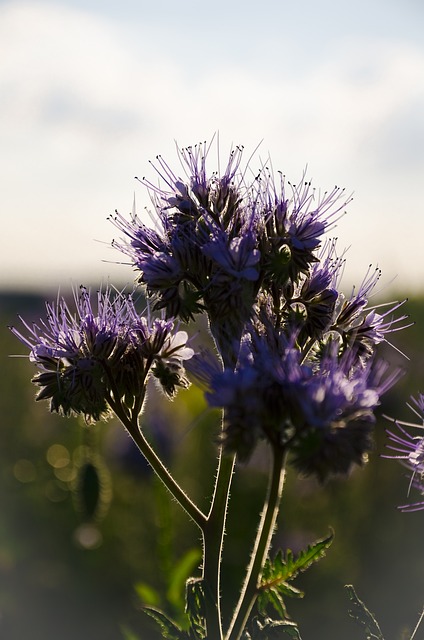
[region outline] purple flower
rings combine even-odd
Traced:
[[[368,303],[369,297],[381,277],[381,270],[377,268],[373,270],[371,264],[358,290],[354,287],[349,298],[341,296],[339,305],[338,314],[336,322],[338,327],[346,331],[362,322],[362,314]]]
[[[248,167],[241,169],[243,147],[233,149],[222,172],[207,171],[211,146],[204,143],[181,150],[180,155],[184,175],[177,175],[160,155],[153,166],[162,180],[159,187],[145,179],[141,181],[149,190],[158,222],[158,230],[148,230],[134,214],[127,223],[118,213],[113,221],[126,238],[121,244],[114,242],[115,246],[129,255],[135,268],[140,271],[140,281],[146,285],[148,294],[154,296],[155,308],[164,308],[168,317],[177,316],[186,322],[203,310],[208,314],[211,330],[221,355],[229,363],[235,365],[239,343],[245,326],[253,316],[258,299],[262,292],[271,293],[275,303],[290,291],[301,287],[312,266],[320,260],[318,252],[323,234],[334,223],[347,202],[343,191],[337,188],[321,196],[304,179],[299,187],[290,185],[291,194],[287,195],[284,179],[277,190],[273,176],[262,166],[250,182],[246,178]],[[335,303],[336,294],[328,286],[322,288],[318,281],[327,279],[316,271],[308,290],[311,326],[319,326],[321,331],[328,326]],[[323,265],[325,270],[329,269],[329,261]]]
[[[226,235],[217,233],[209,242],[202,247],[203,254],[212,259],[218,267],[222,268],[223,272],[237,280],[242,279],[253,281],[258,279],[259,275],[258,268],[258,263],[260,259],[260,252],[254,248],[254,238],[247,234],[241,237],[234,238],[228,242]]]
[[[303,473],[316,475],[322,481],[332,474],[346,474],[353,464],[362,465],[373,445],[372,431],[375,420],[374,412],[380,403],[380,398],[399,379],[401,372],[397,369],[389,374],[387,362],[370,358],[363,367],[354,352],[348,350],[340,358],[334,345],[319,363],[311,367],[311,374],[295,391],[293,401],[297,406],[296,434],[292,442],[293,464]]]
[[[26,331],[26,335],[11,326],[12,331],[30,350],[29,358],[41,372],[32,379],[34,383],[41,388],[36,400],[50,399],[50,410],[66,415],[84,415],[88,423],[107,418],[113,403],[122,400],[130,408],[136,405],[136,400],[144,397],[146,378],[153,364],[177,368],[181,378],[182,361],[191,356],[193,352],[186,344],[188,335],[184,332],[173,333],[173,323],[157,320],[151,324],[137,313],[132,297],[107,288],[103,291],[98,291],[96,301],[86,288],[81,287],[79,296],[74,292],[75,312],[71,311],[63,296],[55,303],[47,304],[47,319],[31,326],[21,319]]]
[[[333,240],[326,243],[317,255],[318,261],[312,264],[309,273],[302,283],[300,297],[305,302],[312,300],[327,290],[338,290],[340,273],[344,263],[343,259],[337,256],[336,251],[336,241]]]
[[[424,429],[424,394],[420,394],[415,398],[411,396],[411,402],[408,406],[420,420],[418,424],[400,421],[384,416],[394,423],[397,428],[397,432],[391,429],[386,429],[390,444],[386,447],[395,453],[388,454],[381,457],[399,460],[411,473],[408,494],[412,488],[416,490],[424,497],[424,436],[420,435],[412,435],[403,427],[410,427],[420,429]],[[400,507],[402,511],[414,511],[424,509],[424,500]]]
[[[144,316],[140,316],[133,306],[130,328],[130,331],[133,342],[144,358],[149,359],[159,358],[170,361],[171,360],[181,362],[190,358],[194,355],[194,350],[187,346],[188,340],[188,335],[186,331],[179,330],[174,333],[174,321],[161,318],[149,319]]]
[[[114,240],[111,244],[125,253],[136,261],[140,255],[152,255],[157,252],[163,251],[166,245],[161,238],[160,234],[155,230],[150,228],[143,224],[135,212],[131,216],[131,220],[129,224],[116,210],[114,216],[110,219],[118,229],[128,237],[129,242],[120,243]]]
[[[182,279],[183,274],[181,270],[180,266],[174,256],[168,252],[161,252],[157,251],[147,258],[140,259],[138,265],[143,272],[143,281],[147,284],[148,290],[152,293],[162,289],[172,287],[179,284]]]
[[[190,385],[184,374],[183,363],[194,355],[194,350],[188,346],[188,335],[186,331],[174,331],[174,324],[171,320],[156,319],[149,323],[146,318],[137,316],[134,320],[134,324],[131,333],[135,338],[136,351],[146,360],[145,368],[149,368],[152,364],[151,373],[159,382],[162,389],[168,397],[173,398],[176,394],[178,387],[186,388]]]
[[[413,325],[412,323],[399,325],[410,317],[406,314],[399,317],[393,317],[393,313],[407,301],[404,301],[392,303],[386,303],[380,307],[391,305],[390,308],[383,313],[377,313],[376,308],[371,308],[364,316],[361,323],[351,329],[350,332],[355,334],[356,341],[372,343],[373,345],[377,345],[383,341],[388,342],[386,338],[386,334],[396,332]]]
[[[246,323],[252,315],[258,290],[260,252],[255,247],[255,235],[246,231],[245,235],[229,240],[226,234],[222,231],[216,233],[202,248],[202,252],[211,259],[212,266],[209,284],[205,290],[203,298],[210,318],[211,331],[222,355],[226,360],[235,362],[243,329]],[[235,355],[230,357],[232,350]]]
[[[281,176],[279,187],[275,185],[272,175],[268,175],[268,179],[263,181],[264,186],[258,199],[262,206],[263,233],[261,240],[263,246],[262,251],[267,257],[267,277],[282,282],[288,278],[297,283],[301,274],[308,274],[311,265],[318,260],[315,252],[320,248],[322,237],[342,214],[342,211],[351,199],[345,197],[344,190],[336,187],[330,192],[326,192],[321,196],[312,188],[311,183],[303,178],[299,186],[288,183],[291,190],[290,197],[287,193],[285,177]]]
[[[359,289],[346,298],[338,291],[345,256],[337,257],[335,240],[323,242],[323,236],[336,222],[351,198],[337,187],[321,195],[304,176],[298,186],[288,183],[283,176],[277,181],[265,165],[248,180],[248,167],[242,168],[243,149],[239,146],[231,152],[222,172],[208,171],[211,146],[204,143],[181,151],[182,175],[177,175],[159,155],[154,166],[161,179],[159,187],[143,179],[142,183],[148,188],[158,221],[158,231],[149,231],[134,217],[127,223],[119,215],[114,222],[130,240],[127,250],[157,308],[164,309],[167,317],[177,316],[186,322],[201,310],[207,313],[211,333],[225,368],[225,372],[211,377],[208,399],[213,405],[225,407],[224,439],[227,447],[248,458],[259,436],[274,442],[286,442],[291,428],[305,436],[302,425],[328,439],[341,441],[353,422],[367,424],[346,437],[359,442],[344,457],[343,472],[352,461],[359,461],[368,444],[372,412],[383,389],[379,383],[372,387],[371,365],[375,360],[375,348],[391,332],[404,327],[406,316],[394,317],[402,303],[391,303],[383,313],[367,304],[380,274],[369,270]],[[325,475],[318,462],[311,462],[318,474]],[[365,398],[376,400],[371,408],[365,409]],[[336,423],[348,425],[343,431],[335,427]],[[327,347],[333,345],[330,359]],[[318,447],[317,461],[323,451]]]
[[[178,178],[161,156],[156,156],[157,164],[155,168],[164,183],[164,188],[159,188],[146,180],[142,181],[156,197],[156,207],[161,216],[168,218],[170,208],[175,210],[171,215],[174,222],[186,221],[188,218],[199,219],[205,211],[209,212],[216,223],[223,227],[234,226],[237,216],[237,209],[240,198],[239,194],[242,178],[239,171],[243,151],[243,147],[237,147],[230,152],[228,162],[221,176],[213,171],[208,178],[206,164],[212,143],[208,144],[204,142],[191,147],[184,148],[180,152],[180,159],[187,178]]]
[[[129,299],[121,294],[113,297],[110,289],[97,293],[97,303],[95,307],[88,291],[82,286],[79,297],[74,293],[76,311],[73,315],[64,297],[56,303],[46,305],[47,319],[31,327],[21,319],[27,331],[25,336],[12,326],[12,331],[30,350],[30,359],[41,371],[32,381],[41,388],[37,396],[37,400],[50,399],[50,409],[66,416],[73,414],[83,414],[88,421],[95,421],[107,417],[109,410],[107,401],[108,385],[105,366],[113,367],[125,350],[128,337],[127,324],[130,317]]]
[[[389,373],[387,364],[380,360],[370,359],[365,363],[350,349],[339,355],[339,343],[330,341],[321,353],[313,353],[306,359],[298,347],[296,334],[287,334],[267,328],[261,333],[253,325],[243,341],[237,365],[234,370],[228,367],[221,372],[207,359],[202,369],[198,355],[196,366],[208,388],[206,397],[210,406],[224,408],[224,427],[222,441],[227,451],[236,451],[240,460],[248,460],[259,440],[264,439],[274,447],[285,447],[290,450],[292,463],[303,473],[314,474],[321,480],[334,473],[347,473],[353,464],[362,464],[372,446],[372,429],[375,421],[374,412],[380,402],[380,398],[396,381],[401,373],[397,370]]]

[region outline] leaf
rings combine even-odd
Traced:
[[[287,618],[288,616],[284,602],[282,596],[277,589],[269,589],[266,593],[266,597],[258,601],[258,610],[261,615],[266,615],[266,605],[269,603],[283,620]]]
[[[205,623],[204,590],[203,592],[203,580],[201,579],[190,578],[186,584],[186,609],[185,609],[190,621],[190,630],[192,634],[193,640],[202,640],[206,638]]]
[[[349,598],[353,606],[353,609],[348,611],[351,618],[355,620],[364,630],[366,640],[384,640],[381,630],[373,614],[369,611],[365,605],[358,597],[352,585],[344,585],[348,592]]]
[[[277,621],[272,620],[268,619],[268,623],[264,626],[262,631],[265,633],[266,640],[272,640],[281,638],[283,634],[288,635],[296,640],[301,640],[300,634],[297,625],[292,621],[287,620]]]
[[[139,582],[134,585],[135,590],[141,601],[143,605],[158,606],[160,602],[160,596],[157,590],[152,587],[146,583],[142,582]]]
[[[157,622],[161,630],[163,638],[170,640],[189,640],[189,636],[169,618],[161,611],[155,608],[151,607],[143,607],[143,611]]]
[[[293,597],[303,597],[304,593],[288,583],[292,580],[301,572],[306,570],[315,562],[324,556],[334,537],[332,529],[327,537],[319,540],[305,549],[301,551],[295,556],[290,549],[285,552],[279,551],[272,562],[269,558],[266,562],[262,574],[257,603],[259,613],[263,616],[265,615],[267,606],[270,605],[275,609],[280,617],[284,619],[287,615],[283,599],[284,596]]]
[[[326,550],[332,542],[334,535],[332,531],[326,538],[317,541],[303,550],[296,556],[288,549],[284,557],[282,550],[278,552],[273,563],[269,560],[266,562],[263,573],[260,588],[265,590],[271,586],[277,586],[281,583],[286,582],[295,578],[299,572],[305,571],[310,565],[324,556]]]
[[[182,608],[184,596],[184,587],[187,579],[201,560],[201,554],[200,550],[196,548],[192,548],[185,553],[175,566],[170,577],[169,586],[167,592],[167,600],[173,605],[178,608]]]
[[[254,618],[252,622],[250,632],[245,632],[244,640],[278,640],[284,636],[288,635],[296,640],[302,640],[297,625],[293,621],[287,620],[273,620],[267,616],[264,619]]]

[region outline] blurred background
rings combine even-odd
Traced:
[[[5,287],[34,287],[84,281],[88,278],[131,278],[109,245],[116,230],[104,220],[117,209],[124,215],[132,209],[134,194],[140,214],[149,203],[144,190],[132,177],[158,178],[148,162],[160,153],[178,171],[175,141],[181,148],[208,139],[219,132],[221,163],[225,160],[231,145],[244,145],[253,172],[270,157],[274,171],[281,171],[295,184],[305,171],[321,191],[343,186],[355,198],[336,230],[341,250],[350,247],[346,281],[360,279],[370,262],[382,268],[387,283],[395,280],[404,289],[420,289],[424,274],[424,259],[421,246],[424,222],[421,188],[424,165],[424,6],[419,0],[287,1],[216,0],[212,5],[191,0],[119,0],[13,0],[0,2],[0,178],[5,234],[0,260],[0,284]],[[210,153],[210,171],[217,167],[216,149]]]
[[[119,288],[135,276],[110,244],[117,230],[105,220],[116,208],[125,216],[135,203],[141,217],[150,200],[134,176],[158,179],[149,162],[159,153],[179,172],[175,146],[193,145],[217,134],[222,165],[232,145],[242,144],[253,171],[266,162],[296,184],[305,171],[318,190],[344,186],[355,197],[334,231],[340,251],[349,246],[343,282],[346,289],[361,282],[370,263],[383,268],[382,289],[375,301],[410,298],[405,308],[417,325],[396,336],[396,345],[412,359],[407,361],[390,348],[386,357],[405,366],[408,374],[387,398],[380,412],[408,420],[414,419],[404,403],[423,388],[424,277],[422,179],[424,168],[424,7],[418,0],[261,2],[217,0],[211,5],[190,0],[172,1],[47,0],[43,1],[0,1],[0,184],[3,231],[0,259],[0,353],[2,368],[0,395],[0,637],[9,640],[91,639],[115,640],[132,631],[144,640],[155,640],[154,629],[139,610],[140,601],[158,602],[172,614],[180,606],[185,572],[197,565],[198,534],[153,478],[116,422],[89,432],[73,419],[64,420],[48,413],[46,405],[34,403],[33,370],[28,360],[8,357],[25,351],[7,329],[18,313],[30,320],[44,314],[44,302],[82,282],[95,287],[108,279]],[[304,639],[359,638],[358,631],[348,619],[344,584],[351,582],[379,619],[387,637],[398,638],[405,625],[414,626],[424,602],[423,513],[401,514],[395,507],[405,502],[408,483],[399,464],[379,458],[386,442],[383,419],[378,423],[376,450],[366,468],[322,487],[289,474],[276,543],[296,549],[335,527],[336,539],[326,558],[297,581],[307,591],[304,601],[288,602],[289,613],[299,621]],[[168,405],[152,388],[145,426],[184,486],[205,505],[212,490],[217,414],[206,411],[201,393],[193,387]],[[266,452],[236,474],[228,535],[223,582],[237,592],[266,486]],[[168,594],[165,585],[174,567],[181,569]],[[92,519],[96,477],[101,487],[97,510]],[[218,152],[213,146],[209,167],[212,172],[218,165]],[[91,467],[92,475],[86,473],[81,500],[81,470]]]
[[[174,617],[181,610],[186,576],[199,574],[199,537],[197,529],[168,497],[115,419],[88,429],[76,419],[49,414],[46,402],[34,403],[35,388],[29,381],[35,370],[27,358],[10,358],[10,354],[24,353],[22,346],[5,327],[16,322],[17,311],[30,321],[44,312],[40,295],[2,294],[0,298],[2,387],[0,397],[0,638],[7,640],[93,639],[112,640],[159,640],[153,625],[139,607],[144,603],[163,606]],[[399,463],[379,457],[385,452],[387,421],[380,417],[376,427],[376,446],[367,465],[344,480],[333,480],[322,486],[289,470],[274,546],[298,551],[333,528],[337,535],[326,557],[297,579],[294,585],[305,590],[305,599],[286,602],[290,614],[300,625],[303,640],[358,639],[363,636],[347,615],[349,604],[343,586],[351,583],[380,622],[385,638],[399,639],[405,627],[411,631],[424,604],[424,556],[423,551],[424,511],[401,513],[396,506],[421,499],[417,493],[407,497],[408,479]],[[152,386],[142,424],[153,444],[181,484],[205,511],[212,491],[216,454],[214,442],[219,426],[219,414],[206,409],[201,392],[194,386],[182,392],[170,403]],[[224,559],[224,591],[236,597],[254,536],[267,484],[268,453],[260,449],[250,464],[238,467],[232,491]],[[412,358],[408,361],[387,345],[385,357],[406,367],[407,375],[384,400],[379,413],[410,421],[414,416],[405,403],[421,387],[424,373],[424,351],[421,332],[424,325],[424,299],[416,298],[407,303],[407,309],[417,325],[399,334],[395,344]],[[234,603],[226,599],[224,605],[226,616]]]

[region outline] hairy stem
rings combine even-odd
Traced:
[[[273,462],[271,470],[266,501],[262,514],[253,550],[240,597],[231,623],[225,638],[227,640],[239,640],[246,626],[249,616],[258,594],[258,588],[264,564],[268,554],[278,514],[282,493],[285,475],[285,464],[286,454],[281,448],[273,447]]]
[[[111,398],[109,400],[110,405],[135,443],[154,471],[172,495],[180,505],[187,513],[196,525],[203,531],[207,520],[206,516],[194,503],[187,495],[174,478],[157,455],[140,430],[137,416],[129,417],[127,412],[121,405]]]
[[[411,636],[410,640],[413,640],[420,625],[424,618],[424,608],[423,608],[417,624]]]
[[[207,633],[207,639],[222,640],[222,626],[220,600],[221,599],[220,586],[221,562],[223,543],[229,496],[235,460],[235,456],[224,455],[221,447],[215,486],[211,507],[203,531],[204,550],[203,554],[203,581],[204,585]]]

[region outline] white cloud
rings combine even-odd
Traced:
[[[357,191],[359,203],[352,223],[348,217],[341,223],[349,240],[360,243],[362,253],[404,272],[408,266],[401,249],[387,251],[385,245],[396,243],[398,206],[411,206],[418,198],[416,178],[424,168],[424,157],[414,132],[423,138],[424,48],[382,38],[335,38],[312,67],[283,65],[276,57],[265,62],[262,69],[230,63],[214,65],[208,60],[208,74],[199,73],[200,61],[190,69],[178,54],[177,40],[170,38],[171,25],[153,29],[147,24],[138,24],[138,39],[124,22],[116,24],[105,15],[34,2],[6,4],[0,7],[0,113],[2,200],[11,235],[20,241],[7,245],[2,258],[12,271],[22,268],[27,279],[30,267],[34,281],[55,265],[56,273],[79,274],[86,269],[107,273],[99,259],[115,255],[93,242],[93,238],[111,239],[105,218],[114,208],[130,209],[133,188],[132,175],[148,171],[148,160],[158,152],[174,156],[173,139],[184,145],[209,137],[218,129],[225,151],[231,142],[245,144],[247,154],[264,138],[260,154],[271,153],[275,169],[281,169],[296,181],[307,162],[316,184],[331,188],[335,181]],[[380,208],[391,222],[387,227],[385,243],[364,237],[365,224],[376,234],[382,221],[375,214]],[[397,193],[386,193],[396,175]],[[139,192],[140,208],[147,199]],[[291,47],[286,33],[284,51]],[[196,38],[192,47],[196,56]]]

